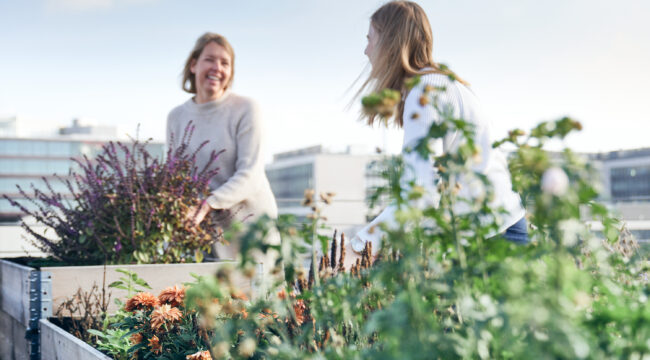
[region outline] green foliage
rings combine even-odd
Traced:
[[[216,357],[253,358],[386,358],[433,359],[462,358],[545,359],[608,358],[642,358],[650,355],[650,312],[647,252],[639,252],[634,240],[597,200],[596,172],[585,160],[568,149],[555,154],[543,150],[550,139],[562,139],[582,126],[568,117],[540,124],[527,135],[521,130],[514,130],[494,146],[510,143],[515,147],[509,162],[514,189],[521,194],[529,215],[531,244],[522,247],[495,236],[501,211],[490,206],[492,191],[488,180],[470,167],[481,151],[474,142],[473,125],[452,116],[451,110],[438,102],[437,94],[445,89],[428,89],[422,104],[432,104],[441,117],[412,151],[426,158],[434,156],[439,176],[439,206],[413,207],[413,201],[425,195],[422,189],[403,180],[404,166],[394,158],[386,170],[389,185],[375,193],[373,201],[387,194],[398,206],[398,228],[382,228],[386,235],[378,260],[349,272],[334,266],[322,266],[323,259],[335,259],[336,249],[321,259],[320,271],[311,269],[319,283],[306,278],[305,271],[294,265],[300,251],[296,243],[315,243],[316,218],[309,229],[298,230],[282,218],[278,224],[283,237],[282,258],[288,266],[286,287],[276,296],[262,297],[248,307],[247,312],[262,314],[245,318],[219,315],[220,311],[201,311],[213,323],[212,354]],[[228,294],[228,276],[208,279],[193,289],[201,305]],[[465,140],[455,152],[432,154],[428,145],[432,139],[443,138],[450,131],[459,131]],[[363,98],[367,113],[382,116],[390,113],[386,106],[394,104],[392,93],[386,92]],[[262,245],[259,228],[270,224],[253,226],[258,235],[246,238],[246,250]],[[464,198],[460,180],[482,189]],[[602,236],[590,229],[588,219],[600,222],[604,228]],[[466,204],[470,211],[457,211],[458,204]]]
[[[132,346],[129,341],[127,335],[129,331],[122,329],[113,329],[109,328],[102,331],[91,329],[88,330],[88,332],[98,337],[95,346],[100,350],[110,355],[117,360],[125,360],[129,359],[128,355],[128,351]]]
[[[118,340],[139,332],[148,342],[155,335],[162,347],[157,353],[149,343],[141,342],[126,351],[133,357],[170,358],[208,348],[213,358],[452,359],[456,358],[541,359],[640,359],[650,356],[650,310],[647,250],[640,251],[637,243],[597,199],[596,171],[582,158],[568,149],[555,153],[545,151],[545,144],[554,139],[563,139],[581,125],[568,117],[540,124],[527,134],[516,129],[494,146],[509,143],[515,148],[509,160],[514,189],[520,193],[527,209],[532,243],[518,246],[496,235],[503,210],[491,206],[493,194],[489,180],[472,168],[482,154],[474,139],[474,128],[437,100],[440,89],[427,88],[421,104],[431,104],[441,117],[411,151],[425,158],[433,157],[438,171],[436,205],[415,205],[421,198],[433,195],[405,179],[405,163],[399,159],[390,159],[384,172],[389,185],[378,190],[372,201],[387,195],[397,206],[395,227],[380,227],[386,236],[376,259],[368,246],[359,262],[345,269],[345,239],[334,234],[330,247],[321,232],[322,214],[313,191],[306,191],[303,205],[312,208],[308,223],[297,225],[291,216],[281,216],[276,222],[264,217],[250,226],[241,239],[242,261],[238,269],[223,268],[213,277],[202,277],[188,289],[183,319],[161,333],[151,327],[153,308],[138,308],[127,313],[112,328],[129,332],[123,335],[104,333],[101,341],[113,340],[116,353],[123,350]],[[274,284],[278,290],[249,302],[240,297],[232,279],[235,270],[252,277],[253,252],[279,252],[278,269],[284,268],[285,281]],[[364,100],[366,111],[382,117],[396,98],[388,90]],[[454,151],[439,155],[431,152],[429,142],[445,137],[450,131],[457,131],[464,139]],[[269,245],[263,240],[276,229],[283,235],[282,245]],[[306,245],[312,245],[311,266],[307,272],[301,265],[307,255]],[[589,228],[591,222],[602,223],[602,235]],[[320,194],[321,203],[328,204],[334,194]],[[128,287],[131,273],[118,286]],[[315,253],[319,242],[322,254]]]
[[[125,275],[125,276],[120,277],[120,279],[108,285],[109,288],[114,288],[128,291],[127,292],[127,296],[129,297],[133,296],[136,292],[141,292],[151,288],[147,282],[143,279],[139,278],[135,272],[124,269],[116,269],[116,271]],[[117,298],[116,301],[120,301]]]

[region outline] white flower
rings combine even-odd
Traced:
[[[247,338],[241,342],[238,348],[238,354],[246,358],[250,357],[255,353],[256,347],[256,341],[251,338]]]
[[[562,196],[567,192],[569,183],[569,179],[565,172],[561,168],[557,167],[552,167],[547,169],[542,176],[541,183],[541,188],[543,192],[553,195],[558,196]]]
[[[562,244],[569,247],[573,246],[577,244],[581,236],[584,232],[584,224],[576,219],[571,219],[567,220],[563,220],[558,223],[558,226],[561,232],[561,238]]]

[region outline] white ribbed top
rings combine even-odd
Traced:
[[[426,136],[434,121],[440,121],[440,116],[432,105],[421,106],[419,102],[427,84],[436,88],[444,87],[446,91],[436,92],[440,107],[450,106],[455,116],[475,125],[475,141],[481,150],[480,156],[471,166],[473,170],[486,175],[492,184],[494,193],[494,200],[490,203],[495,209],[501,207],[507,211],[499,219],[499,233],[503,232],[522,218],[525,214],[519,195],[512,190],[512,185],[505,155],[498,149],[493,149],[489,123],[481,113],[477,98],[470,90],[459,82],[450,80],[445,74],[428,74],[422,76],[419,84],[407,94],[404,107],[404,132],[402,153],[406,167],[405,184],[412,180],[427,191],[423,199],[414,204],[415,206],[438,205],[439,196],[435,181],[437,176],[432,159],[424,159],[418,153],[408,151],[414,147],[418,140]],[[356,234],[351,243],[354,250],[359,252],[363,249],[365,242],[372,241],[373,249],[380,250],[382,233],[376,226],[383,222],[390,226],[395,226],[394,214],[396,210],[396,205],[389,205],[377,218]],[[430,145],[437,156],[457,149],[464,139],[458,131],[453,131],[442,139],[438,139]],[[471,199],[483,194],[478,183],[467,178],[459,179],[461,186],[460,197]],[[471,205],[460,203],[453,209],[460,213],[471,211]],[[413,113],[418,113],[417,118],[413,117]]]

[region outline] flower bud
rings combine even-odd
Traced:
[[[567,192],[569,183],[569,179],[565,172],[561,168],[557,167],[551,167],[544,172],[542,176],[541,183],[541,188],[543,192],[549,194],[557,196],[562,196]]]
[[[247,338],[241,342],[238,348],[238,352],[242,357],[246,357],[246,358],[250,357],[254,354],[256,347],[256,341],[251,338]]]

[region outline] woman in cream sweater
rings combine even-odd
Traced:
[[[249,99],[232,93],[231,86],[233,81],[235,55],[232,47],[225,37],[212,33],[206,33],[199,38],[186,61],[183,74],[182,89],[194,96],[172,110],[167,118],[167,144],[173,148],[178,147],[185,128],[191,122],[195,129],[188,145],[189,153],[197,150],[202,142],[209,141],[197,154],[197,166],[202,169],[209,160],[212,152],[224,150],[213,165],[219,168],[219,173],[211,180],[210,187],[211,193],[206,199],[197,199],[197,204],[188,215],[197,226],[210,212],[217,211],[222,214],[223,221],[222,225],[227,227],[232,220],[244,221],[257,218],[265,214],[273,218],[277,218],[277,206],[264,170],[261,148],[262,129],[258,112],[254,103]],[[239,251],[239,244],[233,240],[229,245],[217,244],[215,250],[219,258],[236,259]],[[263,272],[268,272],[272,265],[260,260],[266,268]],[[279,238],[271,240],[279,243]]]

